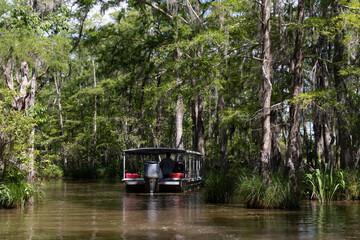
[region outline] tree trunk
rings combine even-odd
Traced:
[[[179,94],[176,105],[175,114],[175,128],[176,132],[175,135],[176,139],[175,144],[175,148],[183,149],[184,148],[183,143],[183,117],[184,113],[183,106],[183,101],[182,96],[183,95]]]
[[[289,176],[292,183],[292,190],[294,194],[298,194],[298,186],[296,174],[301,163],[301,147],[299,131],[300,131],[300,107],[298,103],[293,103],[290,107],[290,125],[289,140],[286,157],[287,164],[289,168]],[[304,12],[305,0],[298,0],[298,27],[296,37],[295,47],[294,54],[293,83],[292,96],[294,100],[299,96],[301,92],[302,82],[302,73],[303,51],[302,47],[303,39],[303,30],[302,26],[304,18]]]
[[[280,127],[278,123],[278,117],[280,114],[276,111],[271,114],[272,116],[272,128],[271,126],[272,131],[271,135],[272,137],[272,141],[271,145],[272,147],[271,162],[270,164],[273,171],[277,170],[280,168],[282,161],[281,153],[280,136]]]
[[[192,141],[193,145],[192,149],[195,151],[199,150],[198,149],[198,138],[197,134],[198,114],[199,111],[198,106],[198,97],[199,96],[195,95],[194,100],[192,103],[192,119],[193,125],[192,127],[193,139]],[[193,87],[196,85],[196,81],[194,78],[192,81],[192,85]]]
[[[224,119],[225,101],[224,92],[225,91],[222,90],[218,91],[218,101],[220,116],[219,120],[218,125],[220,129],[220,147],[221,169],[222,171],[225,175],[228,171],[229,167],[229,162],[227,156],[228,133],[228,128],[222,123]],[[223,53],[221,57],[223,62],[223,67],[220,71],[224,82],[225,84],[228,78],[226,71],[227,66],[228,64],[227,60],[228,50],[228,45],[225,41],[225,43],[223,46]],[[223,8],[219,17],[220,23],[220,29],[225,32],[224,33],[227,42],[229,39],[229,33],[228,28],[224,26],[224,20],[225,12]],[[223,4],[221,0],[221,4]]]
[[[205,146],[204,127],[204,100],[203,96],[199,96],[198,99],[198,108],[197,127],[197,149],[204,157],[205,155]]]
[[[37,90],[37,69],[39,69],[41,63],[39,58],[34,58],[35,64],[33,68],[30,76],[28,63],[25,61],[21,62],[20,69],[16,71],[15,76],[19,86],[19,88],[15,89],[13,77],[14,68],[15,66],[14,61],[10,60],[6,63],[8,64],[2,66],[3,73],[5,76],[7,84],[9,89],[17,92],[17,94],[14,98],[13,108],[18,111],[24,110],[25,114],[28,114],[28,110],[35,105],[35,98]],[[30,146],[28,150],[28,157],[29,157],[27,165],[28,175],[28,180],[32,183],[34,176],[34,161],[35,157],[34,153],[35,135],[35,128],[33,128],[29,137]],[[21,74],[21,79],[17,78]]]
[[[228,163],[227,152],[227,139],[228,141],[227,134],[227,128],[222,125],[224,124],[221,124],[220,131],[220,151],[221,161],[222,171],[223,173],[227,173],[229,165]],[[223,112],[225,107],[225,103],[224,96],[221,96],[220,99],[219,103],[220,117],[222,119],[224,118],[224,114]]]
[[[338,137],[340,149],[340,167],[344,169],[345,168],[352,168],[354,165],[354,161],[351,148],[352,147],[351,140],[346,124],[347,124],[344,116],[345,112],[343,108],[346,108],[347,98],[347,94],[346,85],[345,81],[343,77],[340,73],[341,67],[343,63],[344,50],[344,46],[342,42],[344,38],[344,33],[339,30],[334,39],[334,45],[333,68],[333,72],[335,83],[335,88],[337,91],[337,99],[340,107],[337,109],[338,129]],[[337,9],[339,6],[335,5],[333,9]],[[339,14],[338,10],[335,10],[336,13]]]
[[[61,130],[61,142],[60,140],[61,156],[62,164],[64,168],[67,168],[67,160],[65,151],[64,140],[64,131],[63,118],[61,100],[61,87],[60,80],[58,83],[56,75],[54,78],[57,95],[57,99],[59,111],[59,122]]]
[[[94,98],[94,132],[93,149],[92,166],[94,169],[95,165],[96,156],[97,140],[97,96],[95,93]],[[95,89],[96,89],[97,84],[96,83],[96,72],[94,60],[92,60],[93,70],[94,90]]]
[[[271,144],[271,123],[270,119],[271,107],[272,81],[272,59],[271,48],[270,31],[271,29],[270,24],[271,2],[270,0],[262,0],[262,35],[263,51],[262,74],[263,83],[262,86],[262,98],[261,105],[263,113],[262,126],[262,138],[260,158],[260,172],[264,175],[267,182],[270,182],[270,166]]]

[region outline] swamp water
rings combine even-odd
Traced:
[[[289,239],[360,239],[360,202],[339,202],[328,205],[322,205],[312,202],[303,202],[299,211],[267,210],[248,209],[235,205],[222,205],[204,204],[201,199],[201,193],[197,192],[174,194],[162,194],[151,196],[143,194],[126,194],[121,183],[56,181],[47,183],[44,189],[47,198],[33,206],[29,206],[24,209],[0,209],[0,239],[26,239],[30,240],[41,239],[173,239]]]

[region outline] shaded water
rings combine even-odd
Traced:
[[[268,210],[256,210],[243,208],[235,205],[214,205],[202,203],[200,192],[180,194],[164,194],[151,196],[138,194],[126,194],[122,184],[118,183],[84,182],[74,182],[58,181],[49,183],[45,189],[46,199],[34,206],[23,209],[0,210],[0,239],[200,239],[343,239],[360,239],[360,202],[336,203],[324,206],[314,203],[304,202],[300,210],[296,211]]]

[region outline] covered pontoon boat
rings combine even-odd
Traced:
[[[198,188],[202,180],[201,175],[201,153],[187,150],[170,148],[140,148],[138,149],[128,149],[123,152],[123,180],[127,192],[147,193],[164,192],[180,192],[187,191]],[[171,164],[164,164],[167,160]]]

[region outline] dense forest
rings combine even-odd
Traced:
[[[334,188],[343,185],[342,193],[349,191],[346,198],[358,199],[360,194],[359,178],[357,171],[360,158],[360,46],[360,2],[356,0],[258,0],[144,0],[114,1],[79,0],[75,1],[43,0],[0,1],[0,106],[0,193],[10,191],[6,184],[26,180],[24,184],[30,189],[35,178],[47,174],[64,174],[74,177],[119,176],[122,151],[127,148],[148,147],[170,147],[196,150],[203,154],[210,187],[216,177],[221,183],[220,191],[227,191],[222,195],[216,191],[214,201],[225,201],[229,191],[244,191],[245,187],[229,187],[225,178],[240,175],[243,183],[250,178],[248,173],[258,173],[264,186],[277,182],[278,177],[289,188],[288,192],[297,200],[307,190],[302,186],[306,177],[317,198],[322,198],[314,183],[317,176],[334,176]],[[264,207],[247,199],[248,206]]]

